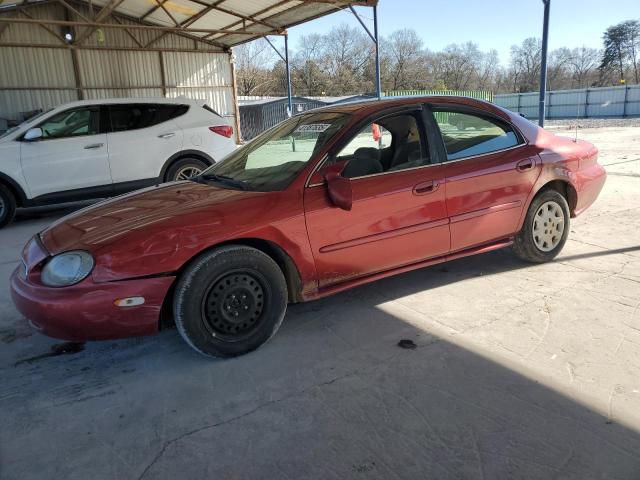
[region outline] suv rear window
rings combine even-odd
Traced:
[[[145,128],[159,124],[178,117],[185,114],[188,110],[188,105],[180,104],[123,104],[121,105],[111,105],[107,106],[109,113],[110,132],[117,132]]]

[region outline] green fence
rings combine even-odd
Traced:
[[[391,91],[384,92],[383,96],[387,97],[402,96],[438,95],[449,96],[464,96],[478,99],[493,102],[493,93],[489,91],[471,90],[397,90]]]

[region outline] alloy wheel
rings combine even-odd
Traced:
[[[187,180],[195,176],[199,175],[203,170],[199,168],[194,166],[185,166],[176,172],[175,180]]]

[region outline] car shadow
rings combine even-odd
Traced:
[[[411,309],[387,309],[388,302],[425,291],[437,296],[441,286],[483,276],[488,284],[495,273],[514,274],[525,265],[505,249],[403,274],[314,302],[291,306],[279,335],[257,352],[229,360],[212,360],[193,353],[172,330],[153,337],[87,344],[82,352],[2,368],[3,393],[0,397],[0,419],[4,438],[12,438],[0,449],[5,478],[35,478],[43,471],[55,470],[62,478],[339,478],[509,478],[545,479],[636,478],[640,469],[640,435],[623,417],[600,411],[579,389],[553,381],[477,347],[454,342],[424,322],[415,322]],[[611,251],[578,255],[608,255]],[[47,440],[54,431],[56,442]]]

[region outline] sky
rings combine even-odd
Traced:
[[[473,40],[483,50],[497,49],[503,64],[508,63],[510,47],[528,37],[542,37],[543,4],[541,0],[485,0],[481,1],[457,0],[379,0],[378,11],[378,23],[381,37],[399,29],[412,28],[422,37],[425,47],[433,51],[440,50],[450,43],[462,43]],[[565,46],[570,48],[584,46],[598,48],[602,47],[602,34],[607,27],[624,20],[640,18],[640,0],[551,0],[549,44],[550,51]],[[332,26],[346,23],[361,28],[350,11],[346,10],[288,29],[290,48],[295,50],[300,48],[300,36],[312,33],[326,33]],[[355,8],[373,32],[373,14],[371,8],[357,7]]]

